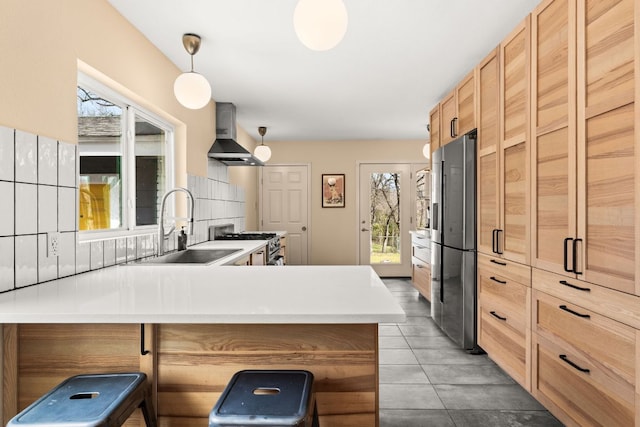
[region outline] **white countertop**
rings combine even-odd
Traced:
[[[405,313],[370,266],[217,266],[151,265],[147,266],[115,266],[0,294],[0,323],[383,323],[404,321]],[[208,242],[197,247],[222,247],[221,242]],[[224,241],[224,247],[233,247],[230,241]],[[245,241],[232,244],[250,245]]]

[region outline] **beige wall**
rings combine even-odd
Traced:
[[[207,167],[207,152],[215,138],[215,106],[213,102],[201,110],[189,110],[181,106],[173,95],[173,82],[181,71],[113,8],[104,0],[2,0],[0,11],[0,101],[0,124],[71,143],[77,143],[77,129],[75,88],[79,61],[85,71],[121,91],[146,108],[172,122],[176,127],[176,180],[178,185],[186,185],[186,173],[206,177]],[[251,182],[250,176],[256,174],[248,169],[234,173],[235,180]],[[252,149],[255,145],[255,140],[247,135],[238,142]],[[247,199],[248,204],[254,205],[256,201]],[[189,56],[185,53],[185,68]],[[180,43],[178,34],[176,43]]]
[[[358,173],[358,162],[381,163],[424,163],[422,152],[425,140],[393,140],[379,141],[362,141],[266,142],[272,150],[272,157],[268,164],[311,163],[311,223],[309,228],[311,241],[311,264],[320,265],[332,264],[339,265],[357,264],[357,247],[358,243],[357,222],[356,178]],[[344,173],[346,184],[345,208],[321,208],[321,174]]]

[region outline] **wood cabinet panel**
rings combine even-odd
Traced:
[[[638,240],[635,222],[638,184],[635,170],[637,162],[636,150],[637,142],[634,133],[634,104],[629,104],[586,120],[586,139],[584,173],[580,178],[584,184],[583,191],[580,195],[582,215],[579,230],[584,239],[582,262],[584,279],[625,292],[632,293],[636,291],[636,276],[638,257]]]
[[[140,325],[124,324],[72,324],[68,325],[46,324],[22,324],[13,326],[14,346],[6,351],[15,364],[16,376],[12,385],[5,384],[5,393],[16,394],[3,396],[3,400],[10,399],[17,403],[17,407],[4,409],[4,416],[7,420],[25,408],[65,379],[74,375],[99,372],[104,373],[134,371],[145,371],[152,379],[154,374],[146,369],[147,364],[145,359],[152,359],[151,355],[144,356],[140,355]],[[137,409],[124,426],[139,426],[143,418]]]
[[[562,299],[551,296],[539,291],[534,291],[533,327],[536,333],[549,339],[561,338],[570,348],[573,353],[601,364],[611,371],[608,375],[616,375],[629,384],[635,384],[635,329],[590,310]]]
[[[431,111],[429,115],[430,119],[430,148],[431,154],[441,146],[440,116],[440,104],[437,104]]]
[[[440,124],[440,128],[441,132],[440,136],[441,140],[441,146],[443,146],[454,139],[454,120],[457,115],[457,110],[456,91],[454,90],[441,101]]]
[[[529,114],[529,69],[530,41],[529,16],[505,40],[501,45],[502,77],[502,141],[508,141],[512,139],[525,140],[528,132]]]
[[[638,47],[634,38],[635,19],[637,11],[633,9],[637,3],[632,0],[586,0],[580,4],[579,24],[585,37],[581,41],[584,45],[584,62],[586,66],[585,80],[583,85],[585,92],[585,107],[589,109],[600,104],[612,104],[623,105],[633,101],[635,86],[634,65],[635,57],[638,53]]]
[[[477,235],[478,251],[489,254],[493,253],[495,246],[494,238],[496,230],[500,228],[499,205],[499,146],[500,142],[499,129],[500,95],[500,71],[499,50],[495,49],[492,53],[487,56],[478,67],[477,74],[478,78],[477,87],[479,108],[478,115],[477,186]]]
[[[529,172],[527,142],[522,142],[503,149],[502,183],[503,193],[502,214],[503,218],[502,249],[505,258],[522,263],[528,263],[529,246],[529,184],[528,173]]]
[[[158,405],[161,424],[179,419],[178,424],[190,425],[192,419],[198,419],[200,424],[205,423],[210,410],[234,373],[243,369],[308,369],[314,374],[319,414],[322,424],[331,420],[331,425],[342,426],[352,425],[354,418],[363,417],[375,421],[370,425],[377,425],[377,325],[158,325]]]
[[[532,268],[532,284],[533,288],[573,303],[640,330],[640,297],[576,279],[570,279],[564,276],[534,268]]]
[[[537,334],[533,334],[533,395],[567,425],[576,426],[594,425],[611,426],[633,426],[635,413],[634,386],[616,376],[611,376],[605,365],[574,353],[560,341],[551,341]],[[584,373],[578,369],[589,370]]]
[[[456,89],[457,115],[456,114],[457,119],[454,125],[454,133],[456,137],[466,134],[476,128],[476,116],[475,85],[475,74],[472,70],[460,83]]]
[[[479,253],[478,258],[478,343],[489,355],[493,360],[526,389],[530,390],[531,378],[529,369],[531,357],[530,349],[531,309],[530,267],[509,262],[496,257],[489,257]]]
[[[414,286],[424,298],[430,301],[431,299],[431,267],[430,265],[415,257],[413,257],[412,262],[412,282]]]

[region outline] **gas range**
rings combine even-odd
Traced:
[[[281,260],[280,251],[280,239],[276,233],[264,232],[243,232],[239,233],[233,232],[229,232],[228,228],[221,227],[214,230],[213,240],[263,240],[267,241],[268,254],[267,263],[269,265],[281,265],[280,258]]]

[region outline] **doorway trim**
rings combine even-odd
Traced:
[[[312,185],[311,181],[312,175],[312,163],[299,162],[301,163],[270,163],[260,168],[257,178],[258,204],[258,227],[261,231],[263,228],[263,185],[264,167],[277,167],[300,166],[306,167],[307,173],[307,253],[308,265],[312,265],[312,236],[313,232],[312,219]]]

